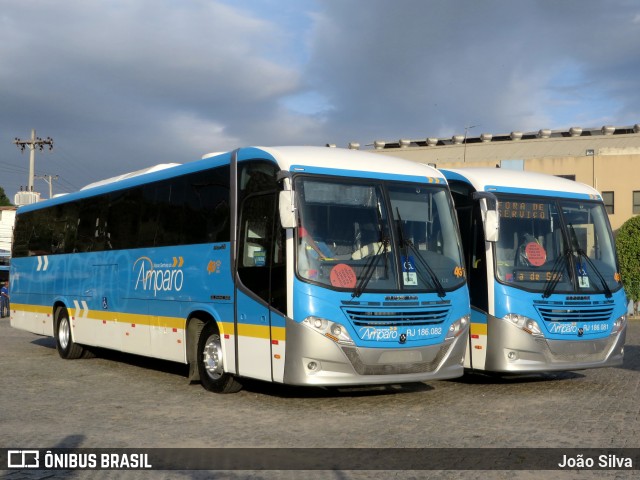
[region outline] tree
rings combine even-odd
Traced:
[[[11,206],[12,204],[9,199],[6,195],[4,190],[1,186],[0,188],[0,206]]]
[[[636,303],[640,298],[640,216],[635,216],[626,221],[618,231],[616,239],[616,246],[620,263],[621,279],[628,297]]]

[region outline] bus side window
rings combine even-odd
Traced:
[[[157,183],[153,183],[142,186],[142,190],[138,237],[138,247],[152,247],[155,245],[156,233],[158,228],[157,219],[158,221],[159,206],[157,202],[157,196],[159,188]]]
[[[12,257],[17,258],[29,256],[29,240],[33,229],[32,214],[34,212],[29,212],[17,216],[14,229],[14,236],[12,248]]]
[[[486,247],[479,203],[472,200],[473,191],[466,185],[454,181],[450,183],[452,195],[455,203],[463,248],[468,275],[468,283],[471,305],[476,308],[488,312],[488,289]]]
[[[80,204],[79,218],[77,226],[77,240],[76,247],[78,252],[100,251],[104,249],[106,232],[105,228],[106,214],[105,210],[104,199],[100,197],[93,197],[83,200]]]
[[[473,263],[470,267],[469,282],[469,288],[471,305],[485,312],[488,312],[488,285],[487,272],[486,247],[483,224],[481,217],[480,207],[477,201],[473,207],[472,222],[472,232],[473,255],[471,259]]]
[[[108,216],[108,231],[110,243],[112,249],[138,248],[138,232],[140,216],[140,210],[142,202],[142,189],[139,187],[123,192],[113,192],[110,196],[110,206]]]
[[[240,205],[244,198],[248,195],[259,192],[275,191],[278,189],[277,182],[277,168],[273,163],[263,160],[252,160],[254,161],[242,162],[238,167],[239,171],[238,176],[238,201]]]
[[[185,190],[183,194],[184,214],[184,225],[183,234],[185,243],[202,243],[230,241],[229,220],[230,212],[229,193],[229,166],[222,166],[204,172],[188,175],[184,186]],[[172,194],[172,204],[177,205],[178,197]]]
[[[52,227],[50,223],[52,219],[48,215],[46,211],[35,211],[27,214],[32,222],[28,229],[28,235],[27,240],[29,255],[47,255],[51,253],[53,240],[53,235]]]
[[[164,246],[177,245],[183,243],[182,239],[183,225],[184,215],[180,215],[179,208],[184,202],[184,183],[184,178],[180,177],[167,181],[157,182],[156,200],[158,211],[156,221],[156,232],[154,240],[154,246]]]
[[[245,215],[243,226],[243,243],[241,267],[263,267],[266,265],[269,243],[269,226],[268,217],[266,212],[261,212],[261,205],[257,204],[255,199],[248,199],[245,207],[243,211]]]
[[[265,195],[257,195],[248,197],[243,203],[241,217],[238,274],[243,284],[266,302],[270,300],[270,283],[271,268],[274,262],[273,236],[275,219],[275,194],[267,194]]]

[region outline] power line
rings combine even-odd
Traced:
[[[0,168],[1,166],[3,172],[6,173],[19,173],[21,174],[28,173],[28,169],[24,167],[16,166],[17,165],[1,162],[0,163]]]
[[[51,175],[45,174],[40,176],[36,176],[36,178],[45,180],[48,183],[49,187],[49,198],[53,198],[53,186],[52,184],[53,180],[56,180],[60,177],[57,175]]]
[[[41,152],[47,145],[51,151],[53,147],[53,140],[50,136],[43,140],[42,138],[36,136],[35,129],[32,129],[30,140],[22,140],[16,137],[13,143],[20,148],[22,152],[28,147],[30,151],[30,158],[28,184],[28,191],[33,192],[34,187],[35,167],[35,151],[37,147]]]
[[[64,148],[61,141],[57,141],[56,146],[56,152],[54,152],[55,159],[58,163],[58,171],[73,171],[75,179],[73,182],[68,180],[68,177],[60,176],[59,183],[69,191],[79,190],[83,186],[95,180],[96,171],[86,167],[86,161],[83,160]],[[80,185],[76,184],[80,181]]]

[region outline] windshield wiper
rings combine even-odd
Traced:
[[[387,270],[387,255],[390,242],[388,238],[384,236],[384,229],[380,202],[378,198],[376,213],[379,238],[379,245],[377,251],[367,261],[364,266],[360,280],[355,290],[352,294],[352,298],[360,297],[366,287],[371,279],[375,271],[380,258],[380,254],[384,252],[385,256],[385,274]]]
[[[594,271],[602,286],[602,291],[604,291],[606,298],[612,298],[612,293],[607,283],[605,278],[587,254],[579,245],[575,231],[573,225],[569,224],[570,229],[575,252],[578,254],[578,259],[583,258]],[[588,273],[586,272],[588,278]]]
[[[360,297],[373,275],[375,271],[381,255],[384,250],[385,256],[385,266],[386,264],[386,254],[388,251],[389,239],[382,237],[378,248],[374,255],[368,258],[364,266],[360,280],[355,290],[352,294],[352,298]]]
[[[569,259],[572,253],[570,249],[565,249],[564,253],[556,258],[554,264],[550,273],[550,276],[545,285],[543,292],[543,298],[548,298],[555,290],[559,282],[562,277],[561,270],[562,272],[563,262],[567,268],[568,273],[569,271]]]
[[[442,298],[446,296],[446,293],[441,283],[432,269],[412,242],[408,239],[406,237],[399,210],[396,206],[396,208],[398,219],[398,226],[400,238],[400,243],[405,249],[406,260],[408,261],[408,248],[412,252],[430,276],[430,283],[425,277],[420,269],[416,268],[417,273],[425,284],[431,283],[437,291],[438,296]]]

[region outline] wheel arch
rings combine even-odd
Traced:
[[[73,324],[72,317],[69,312],[69,309],[64,301],[59,300],[55,300],[53,304],[53,322],[52,320],[53,329],[52,333],[56,344],[56,348],[61,358],[66,359],[90,358],[94,355],[83,345],[75,343],[74,339]],[[61,326],[61,319],[65,320],[64,326]]]
[[[219,317],[207,309],[195,309],[188,314],[186,325],[186,359],[189,366],[189,381],[194,382],[200,381],[197,365],[197,346],[200,335],[205,325],[210,323],[215,324],[219,333],[221,331]]]
[[[55,330],[56,332],[58,318],[56,317],[56,313],[59,308],[65,308],[69,313],[69,309],[65,301],[61,299],[57,299],[53,301],[52,310],[51,314],[53,319],[52,324],[52,335],[55,336]],[[71,321],[71,328],[73,328],[73,325]]]

